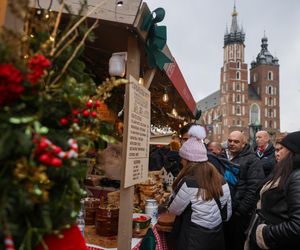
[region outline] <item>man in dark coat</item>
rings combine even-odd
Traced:
[[[254,150],[255,150],[256,156],[260,159],[266,178],[272,172],[274,167],[276,163],[275,154],[275,149],[270,140],[270,136],[268,132],[263,130],[256,132],[256,146]]]
[[[235,192],[233,196],[232,205],[233,212],[232,217],[229,222],[225,226],[225,231],[226,249],[231,250],[243,250],[244,243],[246,239],[245,231],[248,228],[253,211],[256,205],[256,191],[265,177],[264,172],[259,160],[246,142],[244,135],[239,131],[233,131],[228,138],[228,151],[227,158],[239,166],[239,178],[235,188]]]

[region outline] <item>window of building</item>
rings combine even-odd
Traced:
[[[237,46],[237,58],[240,59],[240,46]],[[238,66],[238,68],[239,68],[239,67]]]
[[[233,49],[232,45],[230,45],[229,58],[230,59],[234,58],[233,57]]]
[[[273,80],[273,73],[274,72],[270,71],[268,73],[268,80]]]
[[[250,110],[250,124],[260,124],[260,109],[258,104],[255,103],[251,105]]]
[[[237,115],[241,115],[241,106],[239,105],[237,105],[235,109],[235,112]]]
[[[241,126],[241,120],[239,119],[237,119],[236,124],[237,126]]]
[[[237,63],[237,68],[240,69],[241,67],[241,65],[239,61]],[[239,57],[238,56],[238,58],[239,58]]]
[[[240,71],[236,72],[236,79],[239,80],[240,80],[240,72],[238,72]]]
[[[269,109],[268,112],[268,117],[271,118],[273,117],[273,114],[272,109]]]
[[[270,96],[268,99],[268,106],[273,106],[273,100]]]
[[[236,91],[240,91],[241,90],[240,83],[238,81],[236,84]]]
[[[272,128],[272,121],[268,121],[268,127],[271,128]]]
[[[267,86],[266,92],[268,93],[266,94],[273,95],[274,91],[273,87],[274,86],[271,85]]]
[[[241,96],[242,95],[238,94],[236,96],[236,102],[240,103],[241,101]]]
[[[257,82],[258,78],[257,80],[258,76],[257,78],[257,73],[254,73],[253,76],[253,82]]]

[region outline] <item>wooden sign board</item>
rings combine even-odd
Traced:
[[[124,180],[124,188],[137,184],[146,180],[148,176],[149,153],[150,133],[150,126],[151,118],[150,114],[151,104],[150,92],[142,85],[138,84],[137,80],[130,76],[128,106],[127,104],[128,113],[128,123],[127,127],[128,129],[127,138],[123,138],[123,140],[127,140],[127,148],[125,149],[126,155],[125,173]]]
[[[142,0],[123,0],[123,6],[117,6],[117,0],[87,0],[87,7],[86,12],[81,15],[89,13],[88,17],[120,23],[129,24],[133,25],[140,7]],[[64,0],[65,4],[71,8],[73,14],[77,14],[81,6],[81,0]],[[50,0],[39,0],[39,5],[36,0],[30,0],[30,7],[37,8],[48,9]],[[60,11],[60,4],[58,0],[53,0],[51,7],[51,10],[56,11]],[[63,12],[68,13],[64,8]]]

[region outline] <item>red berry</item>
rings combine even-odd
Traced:
[[[86,107],[91,108],[93,105],[93,101],[91,99],[86,102]]]
[[[41,140],[38,146],[38,149],[41,150],[45,150],[49,145],[45,140]]]
[[[91,116],[95,118],[96,116],[97,118],[97,112],[93,111],[92,113],[91,111]]]
[[[74,118],[73,121],[73,123],[78,123],[79,121],[79,119],[78,118]]]
[[[62,150],[59,146],[53,146],[52,148],[52,152],[55,154],[59,154]]]
[[[49,165],[51,161],[51,157],[48,153],[44,153],[46,154],[43,154],[39,156],[39,161],[44,164]]]
[[[83,117],[87,118],[90,114],[90,111],[88,110],[84,110],[82,113]]]
[[[101,105],[101,101],[100,100],[96,100],[95,105],[96,107],[100,107]]]
[[[51,161],[50,165],[54,167],[61,167],[62,165],[62,160],[56,157],[53,157],[51,160]]]
[[[60,124],[63,126],[67,125],[68,124],[68,120],[65,118],[61,118],[60,120]]]
[[[75,116],[79,114],[79,111],[77,109],[73,109],[72,112],[73,116],[74,114]]]

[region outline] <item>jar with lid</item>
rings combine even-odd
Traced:
[[[154,199],[148,199],[146,200],[145,209],[145,214],[149,215],[150,217],[151,215],[151,221],[152,225],[156,224],[157,223],[158,209],[158,205],[156,200]]]

